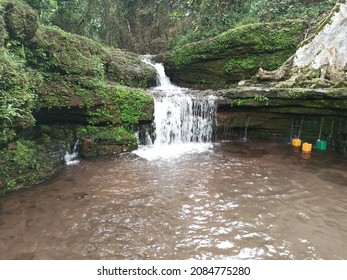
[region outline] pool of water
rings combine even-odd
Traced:
[[[289,144],[276,144],[258,141],[245,143],[216,143],[207,150],[171,158],[147,160],[134,154],[125,154],[111,158],[88,161],[81,161],[80,165],[68,167],[54,180],[26,190],[0,197],[0,259],[198,259],[347,259],[347,158],[335,153],[314,151],[311,156],[304,156],[293,150]]]

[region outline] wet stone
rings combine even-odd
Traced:
[[[92,244],[88,244],[83,250],[83,255],[87,255],[92,253],[96,251],[97,249],[96,245]]]
[[[82,192],[75,192],[73,195],[74,199],[78,200],[83,199],[88,195],[88,193]]]

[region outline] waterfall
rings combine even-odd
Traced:
[[[245,121],[244,130],[244,134],[241,140],[243,142],[247,142],[248,140],[248,129],[250,121],[250,117],[249,115]]]
[[[68,150],[67,150],[65,155],[64,158],[66,165],[70,166],[73,165],[78,165],[80,161],[78,158],[79,154],[78,155],[78,150],[79,140],[77,140],[74,145],[72,151]]]
[[[164,144],[171,144],[198,143],[211,142],[213,129],[212,126],[214,119],[214,99],[210,97],[204,100],[194,100],[189,96],[178,92],[174,95],[168,95],[157,99],[155,103],[155,144],[163,145]]]
[[[213,126],[215,119],[215,110],[216,112],[215,99],[213,96],[200,97],[198,98],[189,94],[187,89],[173,85],[165,74],[164,67],[161,63],[156,63],[152,62],[152,56],[147,55],[143,57],[143,61],[156,69],[157,73],[157,86],[151,89],[150,92],[155,100],[154,127],[154,142],[134,152],[140,156],[150,160],[152,159],[177,157],[183,154],[207,151],[212,146]]]
[[[155,63],[152,61],[154,57],[153,55],[145,55],[142,57],[142,61],[147,64],[155,68],[157,72],[157,87],[160,88],[164,89],[165,88],[172,88],[170,89],[176,88],[178,88],[173,85],[172,85],[170,80],[169,77],[166,76],[165,71],[163,64],[159,63]]]

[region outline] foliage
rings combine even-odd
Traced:
[[[196,1],[192,0],[187,2],[189,6],[185,7],[189,12],[183,17],[176,21],[177,26],[174,33],[169,42],[171,48],[177,48],[189,42],[196,41],[220,34],[220,33],[236,26],[250,23],[263,22],[269,22],[286,19],[302,19],[312,24],[316,23],[319,19],[321,14],[328,11],[334,6],[335,0],[330,0],[326,1],[320,0],[259,0],[237,1],[213,1],[204,0]]]
[[[35,98],[36,96],[30,82],[30,73],[23,71],[23,61],[14,54],[5,49],[0,49],[0,125],[1,129],[0,134],[0,145],[13,139],[16,135],[15,128],[24,128],[32,126],[34,123],[34,119],[31,111],[33,107]]]
[[[254,98],[255,101],[262,102],[266,104],[267,106],[269,102],[269,98],[263,95],[257,94],[256,94]]]
[[[152,40],[162,35],[163,31],[162,25],[165,20],[166,10],[168,6],[167,1],[161,0],[151,0],[153,1],[139,0],[124,1],[122,0],[101,0],[97,1],[87,0],[46,0],[42,1],[34,0],[26,0],[37,12],[41,21],[46,24],[56,25],[69,32],[89,37],[115,47],[120,47],[132,50],[144,51],[144,48],[151,44]]]
[[[119,0],[101,0],[97,1],[87,0],[42,0],[26,0],[37,12],[41,21],[46,24],[56,25],[69,32],[80,34],[107,44],[143,53],[150,52],[155,53],[169,46],[173,48],[181,46],[187,43],[211,37],[238,25],[250,23],[272,21],[280,19],[304,19],[312,23],[316,22],[321,14],[329,10],[334,4],[336,0],[249,0],[245,1],[237,0],[230,1],[224,0],[131,0],[127,1]]]
[[[26,1],[22,1],[30,5],[37,13],[41,22],[44,24],[50,24],[52,19],[52,18],[57,11],[58,5],[58,1],[54,0],[24,0]]]
[[[336,1],[334,0],[328,0],[324,1],[320,0],[306,0],[302,1],[292,0],[257,0],[252,2],[250,9],[250,16],[256,16],[259,20],[264,21],[271,21],[277,19],[285,18],[286,19],[290,18],[291,19],[304,18],[308,20],[318,20],[320,14],[327,11],[332,8]]]

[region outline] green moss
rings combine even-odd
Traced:
[[[208,81],[205,74],[209,72],[211,82],[217,79],[222,80],[225,86],[243,79],[247,79],[254,75],[260,67],[270,70],[277,69],[291,54],[295,52],[297,46],[301,39],[305,27],[302,21],[283,21],[272,23],[262,23],[246,25],[235,28],[221,34],[215,37],[198,42],[192,43],[175,50],[168,54],[164,59],[168,72],[172,77],[175,82],[186,84],[186,76],[191,72],[197,73],[195,80],[191,80],[191,84],[198,84],[200,80],[204,79]]]
[[[1,5],[3,10],[3,18],[10,36],[14,39],[21,41],[19,42],[24,42],[31,39],[35,36],[38,26],[37,19],[37,15],[27,6],[20,2],[15,0],[9,1],[2,1]]]
[[[147,87],[152,84],[155,79],[156,74],[153,69],[142,63],[138,55],[131,53],[111,48],[107,48],[87,38],[67,33],[55,27],[45,27],[41,26],[38,31],[34,39],[28,43],[28,47],[31,51],[28,56],[28,64],[38,67],[45,72],[54,72],[59,74],[64,78],[71,75],[75,76],[95,78],[104,81],[107,79],[125,85],[135,87]]]
[[[34,105],[34,101],[36,96],[33,89],[33,85],[30,76],[30,72],[26,71],[23,61],[14,54],[1,47],[0,52],[0,128],[2,128],[0,132],[0,144],[5,143],[13,139],[16,134],[15,129],[18,128],[24,128],[31,127],[35,122],[31,112]]]
[[[225,72],[229,74],[231,74],[237,69],[250,69],[254,68],[256,57],[254,56],[247,56],[249,57],[241,58],[231,58],[225,66]]]
[[[2,193],[39,183],[55,170],[57,162],[48,155],[45,148],[33,141],[25,140],[18,140],[10,145],[10,146],[0,151],[0,193]]]
[[[107,91],[103,92],[103,96],[98,96],[101,100],[101,106],[91,113],[90,123],[97,123],[104,122],[112,124],[118,124],[123,123],[127,125],[131,125],[137,123],[141,120],[151,120],[153,116],[153,108],[154,102],[152,97],[145,91],[141,89],[137,89],[120,86],[110,86]]]
[[[128,130],[123,126],[117,127],[108,126],[104,127],[88,126],[84,126],[86,127],[81,127],[77,129],[77,137],[80,138],[88,137],[89,138],[96,142],[109,141],[119,144],[126,144],[129,146],[136,146],[137,139],[135,133]]]
[[[40,87],[38,87],[38,93],[40,101],[37,108],[45,108],[77,106],[83,108],[90,108],[96,105],[108,103],[111,98],[108,94],[113,95],[111,88],[114,87],[115,83],[137,87],[146,87],[150,85],[155,78],[154,70],[143,64],[138,55],[110,48],[106,48],[91,40],[81,36],[72,35],[54,27],[40,27],[34,39],[27,44],[27,63],[32,67],[38,68],[42,74],[43,81]]]
[[[226,53],[235,53],[237,56],[239,51],[243,54],[249,50],[264,51],[268,52],[278,50],[295,49],[304,29],[304,24],[300,21],[285,21],[283,22],[269,23],[263,24],[261,23],[241,26],[230,30],[212,38],[203,41],[190,44],[176,50],[170,55],[169,60],[172,64],[178,67],[182,65],[190,64],[198,60],[204,60]]]
[[[264,105],[268,106],[269,104],[270,99],[267,97],[263,95],[256,94],[253,98],[242,98],[234,99],[231,104],[231,106],[264,106]]]
[[[288,99],[296,99],[301,97],[305,92],[305,90],[300,88],[295,88],[293,89],[289,89],[288,93],[283,94],[282,96],[281,94],[281,98]]]
[[[81,155],[87,158],[99,156],[109,156],[120,153],[133,150],[137,148],[137,139],[135,133],[129,130],[123,126],[117,127],[107,126],[105,127],[87,126],[85,127],[80,127],[77,131],[77,136],[81,141]]]
[[[31,56],[28,59],[29,64],[38,66],[43,70],[47,70],[60,73],[64,75],[68,74],[75,75],[83,75],[103,78],[104,74],[104,64],[106,60],[107,51],[102,46],[95,42],[84,37],[70,34],[63,31],[55,27],[44,27],[40,26],[34,39],[27,44],[32,52]]]

